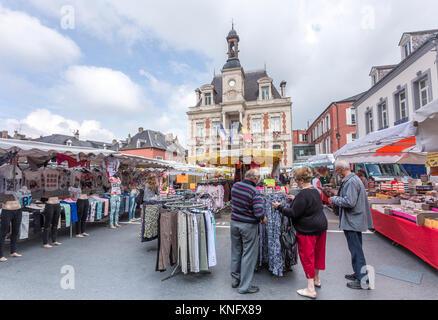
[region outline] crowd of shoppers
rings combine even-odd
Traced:
[[[299,295],[313,299],[317,297],[316,288],[321,288],[320,271],[325,270],[326,243],[328,222],[323,209],[322,190],[318,175],[314,176],[310,167],[302,167],[294,171],[294,179],[300,190],[296,196],[289,195],[288,199],[293,203],[289,206],[283,206],[279,203],[273,203],[274,207],[284,215],[290,218],[296,231],[299,256],[307,281],[307,287],[296,291]],[[267,223],[262,197],[256,187],[260,180],[260,174],[255,168],[246,173],[244,180],[234,184],[231,192],[232,196],[231,231],[231,284],[240,294],[257,293],[260,289],[252,284],[259,246],[258,223]],[[362,245],[362,233],[373,227],[370,209],[365,185],[361,178],[351,172],[349,163],[339,160],[335,165],[335,174],[342,180],[340,188],[328,200],[333,206],[339,216],[340,228],[344,233],[351,256],[351,262],[354,272],[344,276],[348,280],[347,287],[354,289],[370,289],[367,280],[366,263]]]

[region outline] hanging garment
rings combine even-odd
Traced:
[[[113,157],[108,157],[104,159],[102,165],[104,169],[105,169],[107,173],[107,177],[110,178],[114,176],[118,170],[120,165],[120,163],[118,159]]]
[[[26,170],[23,172],[25,179],[25,184],[28,189],[32,192],[38,191],[42,189],[42,183],[41,172],[37,171],[34,171]]]
[[[64,199],[64,200],[59,203],[62,204],[66,204],[70,206],[71,220],[72,223],[78,222],[78,218],[76,202],[72,199]]]
[[[47,166],[47,165],[50,160],[51,159],[47,159],[47,157],[40,158],[32,157],[27,156],[27,162],[29,166],[30,169],[34,171],[37,171],[40,167]]]
[[[89,197],[90,200],[95,200],[97,203],[96,218],[97,220],[101,220],[102,218],[103,209],[104,205],[104,200],[106,200],[95,195]]]
[[[82,193],[82,192],[81,188],[70,187],[68,190],[70,195],[70,199],[71,198],[76,201],[77,201],[79,197]]]
[[[207,243],[208,253],[208,267],[210,267],[215,266],[217,262],[216,259],[216,254],[215,233],[215,225],[214,214],[210,211],[205,211],[203,212],[206,224],[207,235],[207,239],[208,245]]]
[[[177,230],[178,216],[178,210],[168,210],[160,207],[159,212],[160,216],[158,229],[159,227],[158,245],[157,260],[156,271],[166,271],[169,260],[172,266],[177,263],[178,257],[178,234]]]
[[[287,250],[281,246],[280,236],[282,231],[291,228],[294,230],[292,226],[288,224],[288,219],[284,219],[282,214],[272,206],[273,201],[280,203],[284,206],[291,206],[285,194],[278,193],[276,194],[266,195],[264,198],[266,215],[268,220],[267,224],[259,226],[260,241],[261,247],[259,250],[259,259],[258,266],[260,267],[266,265],[268,268],[274,275],[282,277],[286,271],[290,271],[292,266],[297,264],[298,251],[296,244],[292,250]]]
[[[9,165],[5,165],[0,168],[0,195],[1,193],[8,194],[13,194],[14,191],[22,187],[23,179],[23,175],[21,169],[17,166],[16,165],[15,172],[15,179],[13,175],[14,166],[7,164]],[[15,189],[14,186],[14,179],[15,181]]]
[[[135,212],[137,205],[137,198],[138,194],[136,193],[132,194],[130,194],[129,199],[129,219],[131,219],[135,218]]]
[[[42,170],[42,174],[44,182],[43,187],[45,191],[55,191],[59,189],[58,180],[59,176],[59,172],[57,170],[53,169],[45,168],[47,169]]]
[[[141,237],[141,242],[146,242],[151,241],[157,239],[158,235],[158,227],[159,211],[160,205],[145,205],[143,208],[142,218]]]
[[[71,206],[68,204],[60,202],[61,209],[64,213],[66,227],[70,227],[71,223]]]
[[[22,217],[20,229],[20,233],[19,240],[26,239],[28,239],[29,231],[29,219],[30,213],[25,211],[22,212]]]
[[[15,200],[19,201],[20,205],[23,207],[25,207],[31,204],[32,198],[32,194],[27,189],[26,187],[26,190],[22,188],[22,189],[19,190],[13,193]]]
[[[188,230],[187,217],[182,211],[178,211],[178,222],[177,226],[178,238],[178,264],[181,268],[181,270],[184,274],[188,274],[188,264],[189,260],[188,241],[187,243],[188,235]]]
[[[8,162],[12,159],[17,155],[18,151],[15,152],[11,151],[2,156],[0,156],[0,166]]]
[[[195,270],[191,272],[198,272],[200,271],[199,260],[199,239],[198,241],[199,233],[198,224],[197,219],[195,214],[192,214],[191,217],[193,221],[193,238],[194,250],[193,255],[194,253],[194,263],[193,270]]]
[[[94,222],[96,218],[97,208],[97,204],[98,206],[97,200],[88,198],[89,204],[89,209],[87,221],[92,222]]]
[[[70,186],[70,171],[64,169],[60,169],[59,172],[59,189],[62,190],[67,190]]]
[[[208,271],[208,266],[207,245],[207,237],[206,232],[205,219],[203,214],[195,214],[195,216],[197,220],[198,231],[199,253],[199,270],[202,271]]]
[[[78,188],[81,186],[81,182],[82,172],[79,170],[72,170],[70,176],[70,185],[73,187]]]

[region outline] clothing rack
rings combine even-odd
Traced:
[[[207,206],[203,205],[204,204],[192,203],[189,206],[190,202],[181,202],[179,203],[175,203],[165,204],[165,207],[170,209],[177,210],[189,211],[192,214],[204,214],[201,212],[197,212],[193,210],[208,210]],[[172,271],[170,275],[160,280],[163,281],[167,280],[181,273],[182,271],[181,265],[177,264]],[[205,273],[211,273],[210,271],[206,271]]]

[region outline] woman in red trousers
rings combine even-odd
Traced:
[[[307,167],[302,167],[294,171],[295,179],[301,190],[294,200],[291,208],[284,208],[278,203],[272,204],[284,215],[290,217],[297,232],[298,249],[301,262],[308,281],[307,288],[297,290],[297,294],[314,299],[318,296],[314,287],[321,287],[321,283],[319,277],[319,270],[325,270],[326,234],[328,224],[327,219],[323,211],[323,207],[320,193],[314,188],[311,182],[312,176],[312,170]]]

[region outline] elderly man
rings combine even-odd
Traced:
[[[365,270],[366,262],[362,247],[362,233],[373,228],[371,213],[366,191],[362,182],[355,174],[351,172],[349,163],[344,161],[339,161],[335,163],[335,172],[342,180],[341,186],[338,192],[338,196],[329,198],[333,204],[338,207],[340,223],[340,227],[344,232],[351,255],[354,274],[346,275],[345,278],[353,281],[346,284],[348,287],[354,289],[369,289],[368,285],[361,285],[361,281],[367,275]]]
[[[245,180],[234,184],[231,191],[232,200],[231,227],[231,266],[232,288],[238,288],[238,292],[242,294],[259,292],[259,288],[251,284],[255,268],[257,262],[259,241],[258,226],[260,222],[265,223],[267,221],[264,210],[264,203],[262,198],[256,187],[260,179],[259,173],[256,170],[252,169],[245,174]]]

